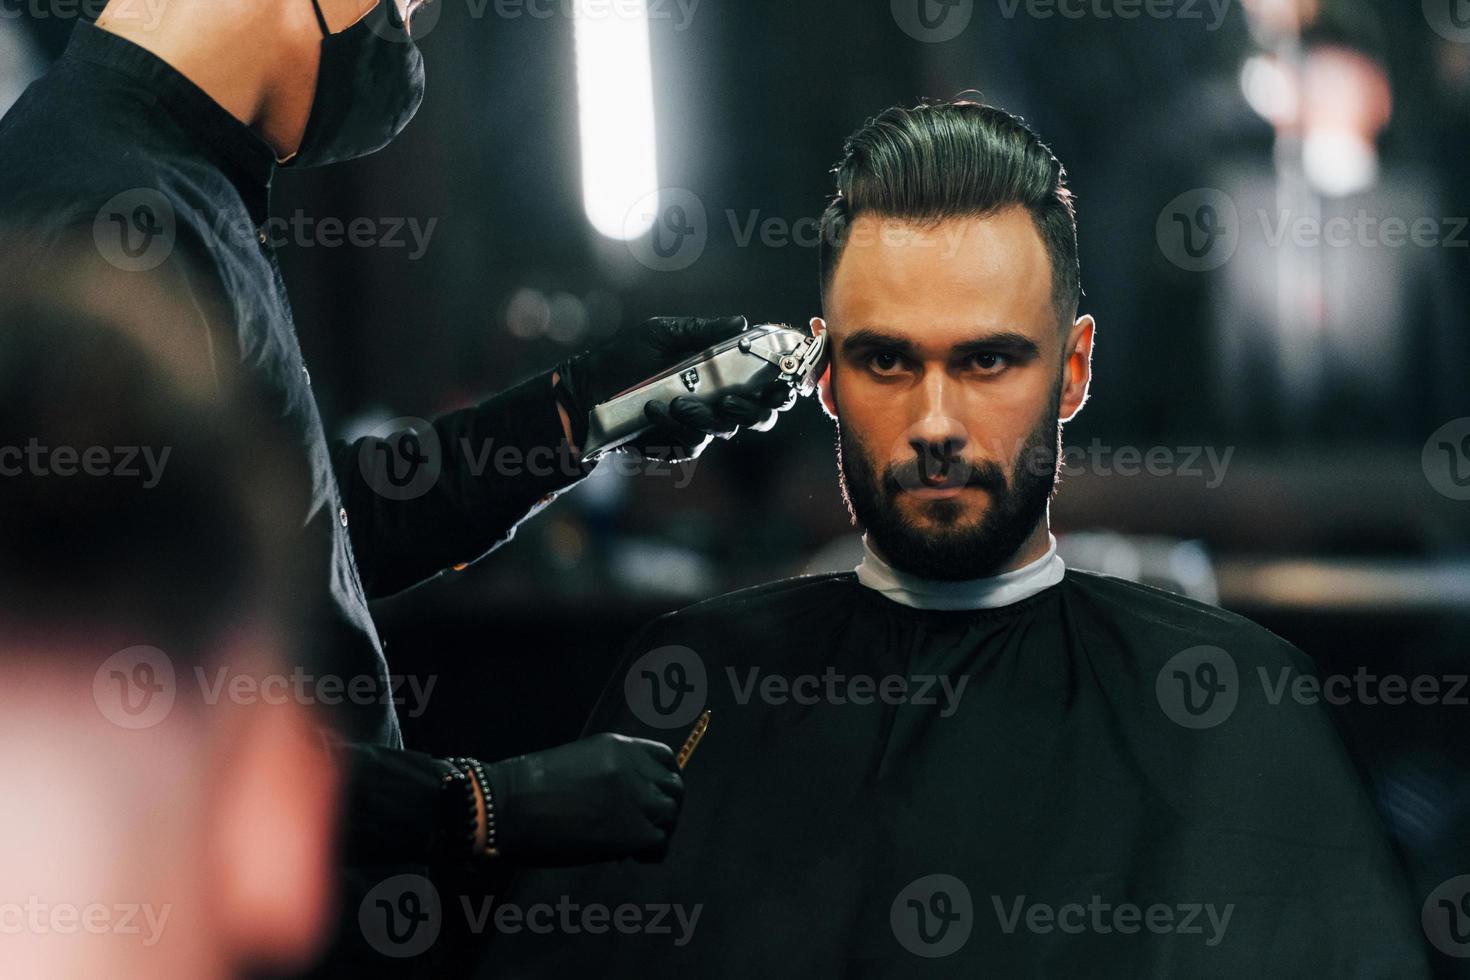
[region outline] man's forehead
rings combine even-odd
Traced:
[[[1029,213],[1018,207],[981,217],[968,216],[921,223],[864,214],[854,221],[827,295],[827,318],[837,340],[859,329],[907,336],[926,345],[964,342],[986,332],[1008,331],[1028,334],[1042,343],[1056,334],[1056,316],[1051,294],[1051,269],[1047,251]]]

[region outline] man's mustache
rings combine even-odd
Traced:
[[[917,488],[954,489],[972,487],[993,492],[1004,492],[1008,485],[1004,472],[998,463],[990,460],[967,460],[957,455],[933,452],[916,455],[913,459],[890,465],[884,472],[884,485],[890,495]]]

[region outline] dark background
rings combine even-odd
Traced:
[[[1470,672],[1470,502],[1439,491],[1452,464],[1470,469],[1470,457],[1440,459],[1435,430],[1469,415],[1464,292],[1470,270],[1470,230],[1439,246],[1306,248],[1316,338],[1300,349],[1310,382],[1284,368],[1286,343],[1301,324],[1275,306],[1277,249],[1242,246],[1223,268],[1196,273],[1173,263],[1155,225],[1181,193],[1221,188],[1249,219],[1251,202],[1287,187],[1296,161],[1243,95],[1242,65],[1271,46],[1234,2],[1214,29],[1211,7],[1188,4],[1200,17],[1007,16],[1001,0],[975,0],[968,27],[948,42],[924,43],[904,32],[889,1],[701,0],[686,25],[676,5],[654,1],[650,24],[661,187],[690,190],[707,213],[708,245],[688,269],[660,273],[591,228],[582,211],[573,23],[567,16],[508,16],[465,0],[444,0],[422,42],[430,74],[426,105],[405,136],[376,158],[326,171],[280,174],[274,211],[283,216],[436,220],[427,251],[296,242],[281,250],[304,347],[332,436],[351,436],[395,416],[432,416],[541,371],[623,323],[658,314],[727,314],[798,323],[819,312],[814,247],[739,242],[730,221],[815,219],[825,205],[844,136],[885,106],[972,91],[1025,117],[1068,167],[1078,200],[1084,308],[1099,321],[1091,402],[1065,433],[1068,447],[1165,448],[1180,462],[1197,447],[1232,453],[1223,481],[1185,471],[1128,477],[1093,461],[1068,472],[1051,515],[1068,560],[1214,599],[1291,639],[1328,671],[1448,675]],[[512,543],[470,568],[378,606],[393,669],[439,679],[427,713],[404,720],[415,748],[497,757],[574,738],[625,637],[644,619],[711,594],[805,571],[852,567],[855,537],[836,488],[832,424],[806,402],[770,431],[712,447],[683,488],[670,476],[597,474],[523,527]],[[1378,140],[1379,181],[1347,197],[1307,194],[1314,209],[1436,219],[1449,235],[1470,208],[1470,44],[1441,37],[1417,2],[1323,3],[1306,39],[1373,58],[1392,86],[1393,118]],[[1465,706],[1351,706],[1381,803],[1403,845],[1421,898],[1445,878],[1470,872],[1470,811]],[[12,54],[4,70],[19,79],[59,51],[73,20],[40,2],[26,15],[1,2],[0,41],[26,39],[34,61]]]

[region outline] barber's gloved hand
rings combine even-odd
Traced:
[[[743,315],[719,318],[659,317],[620,329],[612,338],[597,347],[567,361],[559,367],[561,398],[571,420],[573,443],[580,448],[586,440],[589,412],[597,405],[701,351],[745,331],[749,326]],[[774,380],[755,397],[728,394],[712,407],[692,397],[677,397],[668,402],[650,401],[644,409],[653,429],[625,447],[652,458],[682,460],[697,457],[716,435],[728,439],[742,427],[765,431],[775,424],[778,413],[789,408],[798,397],[789,384]]]
[[[682,802],[684,789],[672,749],[659,742],[607,733],[544,751],[485,766],[497,814],[497,844],[503,860],[512,864],[549,867],[636,857],[643,860],[658,860],[665,852]]]

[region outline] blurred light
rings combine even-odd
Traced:
[[[1143,568],[1141,556],[1132,542],[1120,537],[1103,550],[1098,570],[1103,573],[1132,581],[1141,581]]]
[[[1302,119],[1302,150],[1305,175],[1319,192],[1328,196],[1342,197],[1368,190],[1378,179],[1377,139],[1394,114],[1392,90],[1385,66],[1360,52],[1335,46],[1325,46],[1312,50],[1306,62]]]
[[[1206,603],[1217,605],[1220,597],[1212,557],[1199,541],[1181,541],[1170,537],[1150,535],[1130,535],[1107,531],[1085,531],[1057,534],[1058,552],[1068,567],[1095,571],[1167,590]]]
[[[1168,554],[1168,569],[1174,580],[1180,584],[1184,594],[1214,605],[1220,603],[1212,558],[1199,541],[1181,541],[1172,547]]]
[[[524,339],[531,339],[542,335],[547,331],[551,318],[551,309],[546,297],[538,291],[530,288],[521,288],[514,293],[508,305],[506,313],[506,325],[511,335]]]
[[[1376,183],[1378,174],[1378,159],[1375,147],[1355,133],[1339,130],[1309,131],[1303,143],[1303,164],[1308,181],[1321,193],[1330,197],[1344,197],[1368,190]]]
[[[630,216],[633,206],[658,188],[649,31],[646,0],[627,0],[614,6],[592,0],[576,0],[575,37],[577,59],[584,207],[590,223],[602,235],[621,240],[637,238],[651,228],[658,210],[657,202]]]
[[[615,550],[609,564],[612,576],[625,590],[633,593],[691,599],[710,595],[717,590],[717,583],[706,559],[691,550],[654,541],[635,541],[627,541]]]
[[[1293,124],[1297,115],[1297,94],[1291,78],[1275,60],[1259,55],[1248,58],[1242,68],[1241,77],[1241,88],[1246,101],[1259,116],[1278,127]]]
[[[554,341],[568,346],[579,344],[587,334],[588,312],[579,297],[563,292],[559,292],[552,295],[549,302],[549,320],[546,330],[547,336]]]
[[[1299,559],[1238,559],[1220,562],[1221,592],[1230,604],[1309,609],[1316,611],[1343,610],[1462,610],[1470,605],[1470,560],[1432,562],[1395,560]]]

